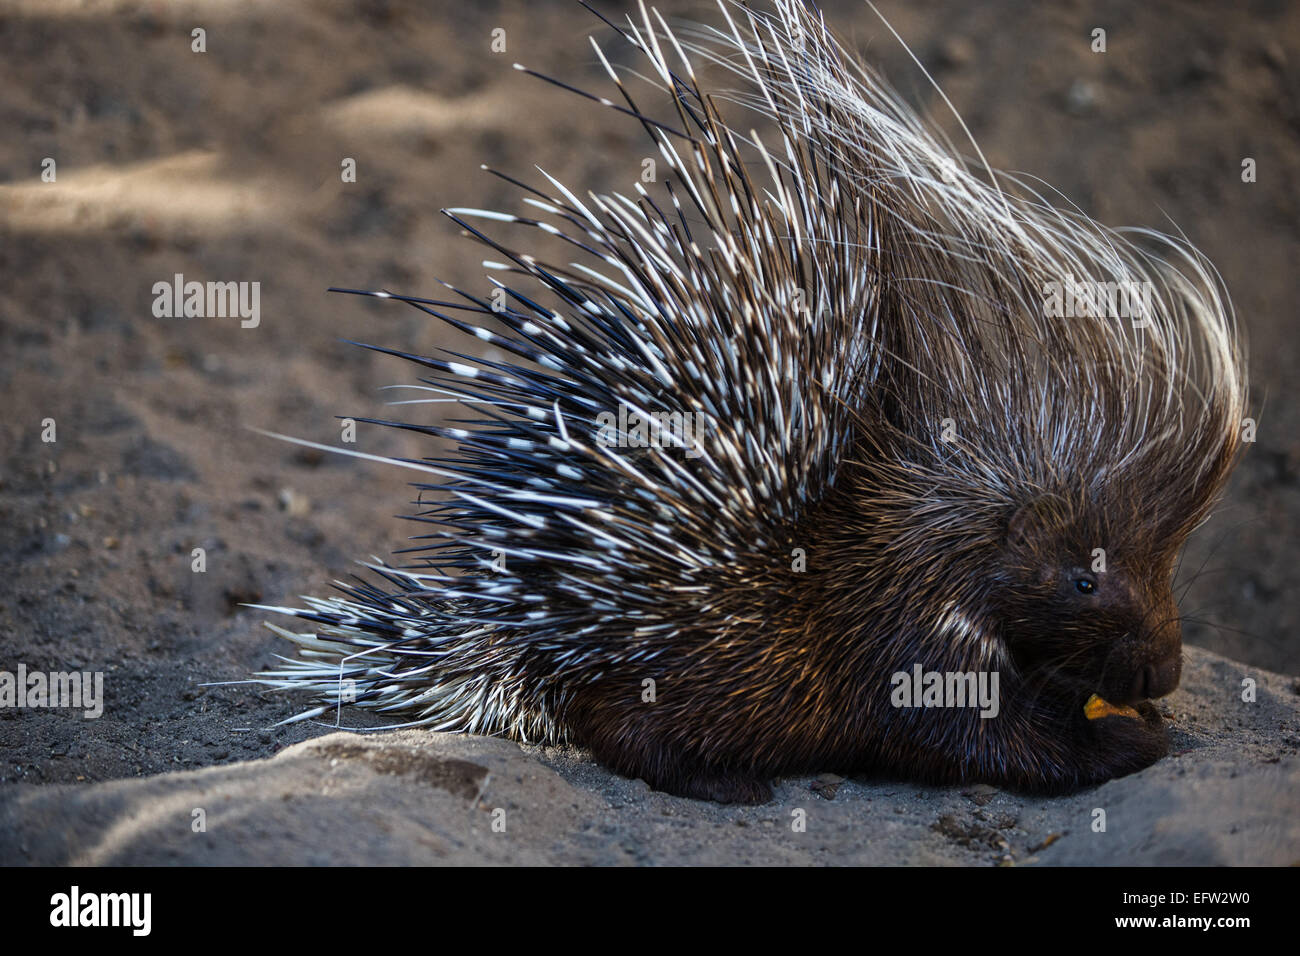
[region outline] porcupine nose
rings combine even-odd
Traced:
[[[1146,699],[1162,697],[1173,691],[1178,686],[1181,670],[1181,653],[1174,653],[1162,659],[1140,667],[1134,676],[1130,696],[1134,699]]]

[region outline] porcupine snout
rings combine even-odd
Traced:
[[[1177,688],[1181,674],[1181,642],[1180,629],[1176,623],[1167,627],[1166,631],[1172,630],[1173,636],[1172,641],[1162,635],[1161,643],[1162,649],[1172,645],[1172,650],[1166,650],[1163,657],[1140,665],[1133,675],[1130,687],[1130,699],[1147,699],[1165,696]]]
[[[1176,616],[1170,616],[1140,636],[1136,645],[1127,653],[1128,661],[1122,666],[1116,668],[1120,676],[1119,687],[1127,692],[1116,693],[1116,699],[1131,702],[1162,697],[1176,689],[1180,681],[1182,653],[1181,627]]]
[[[1177,688],[1181,674],[1182,650],[1182,632],[1179,613],[1175,598],[1171,589],[1158,595],[1154,603],[1154,624],[1143,643],[1144,659],[1135,670],[1131,687],[1135,699],[1147,699],[1163,697]]]

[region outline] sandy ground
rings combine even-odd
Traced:
[[[481,252],[436,211],[453,204],[518,210],[518,192],[478,170],[480,162],[533,179],[535,163],[575,187],[629,190],[647,150],[639,129],[509,68],[513,60],[593,90],[607,89],[585,36],[610,36],[577,3],[179,2],[0,1],[0,196],[0,383],[8,412],[0,421],[0,669],[104,671],[107,709],[97,721],[58,711],[0,710],[0,806],[26,827],[26,842],[3,836],[1,860],[142,860],[140,847],[106,852],[91,822],[64,848],[31,839],[78,800],[99,801],[105,822],[134,802],[208,776],[71,791],[55,785],[110,781],[268,757],[323,728],[268,729],[295,704],[245,685],[206,687],[270,665],[284,646],[243,602],[289,603],[353,572],[355,559],[391,553],[413,531],[397,517],[410,497],[404,476],[375,465],[317,455],[253,434],[250,425],[334,443],[340,415],[385,416],[383,385],[414,380],[409,366],[341,343],[351,338],[419,352],[454,343],[445,330],[411,310],[324,292],[331,285],[435,293],[439,278],[482,290]],[[1227,3],[920,2],[879,4],[939,80],[993,164],[1042,177],[1099,220],[1181,229],[1219,266],[1250,338],[1259,433],[1219,512],[1194,539],[1181,573],[1186,641],[1240,662],[1233,675],[1300,675],[1297,533],[1300,516],[1300,411],[1296,398],[1300,151],[1300,8],[1281,2]],[[1274,803],[1264,779],[1289,779],[1299,731],[1290,702],[1237,726],[1235,676],[1205,713],[1223,726],[1205,745],[1260,785],[1249,798],[1264,822],[1295,812],[1295,788]],[[723,812],[640,793],[576,755],[525,755],[555,796],[593,801],[615,831],[608,842],[640,846],[667,805],[684,831]],[[155,318],[152,286],[179,273],[194,279],[261,283],[261,321]],[[869,11],[851,0],[824,3],[828,18],[922,109],[942,107]],[[1116,787],[1151,779],[1154,817],[1184,813],[1202,771],[1196,749]],[[921,826],[970,803],[954,789],[915,804],[915,788],[883,790],[851,782],[844,790],[886,817],[893,800]],[[914,854],[844,856],[854,860],[993,862],[997,852],[961,853],[936,837]],[[291,759],[219,770],[248,788],[271,768],[298,766],[306,790],[315,751],[295,750]],[[402,435],[363,428],[359,448],[376,453],[428,454]],[[514,745],[439,742],[434,754],[491,753],[517,767]],[[707,4],[662,3],[666,14],[708,16]],[[1007,842],[1025,859],[1043,826]],[[546,859],[613,860],[575,847]],[[1108,53],[1089,51],[1090,30],[1108,30]],[[342,158],[357,160],[358,182],[339,182]],[[632,850],[631,861],[672,859],[670,851]],[[1242,157],[1256,159],[1258,182],[1241,182]],[[506,30],[507,53],[489,52],[492,29]],[[193,28],[206,29],[207,53],[191,52]],[[192,549],[207,552],[206,573],[191,571]],[[40,180],[45,157],[56,160],[56,182]],[[737,844],[720,841],[711,859],[724,862]],[[57,442],[42,442],[43,420],[55,420]],[[804,781],[779,792],[787,804]]]
[[[725,806],[673,797],[610,773],[575,751],[527,749],[503,740],[410,730],[367,735],[338,733],[293,745],[271,759],[85,786],[21,784],[0,789],[0,859],[21,863],[69,865],[643,864],[764,865],[1217,865],[1288,866],[1300,864],[1300,817],[1292,811],[1300,783],[1300,701],[1294,679],[1254,672],[1260,683],[1255,703],[1239,700],[1241,665],[1193,648],[1182,688],[1165,701],[1172,720],[1173,754],[1148,770],[1066,798],[1030,798],[982,785],[936,788],[889,780],[823,775],[782,780],[771,802],[759,807]]]

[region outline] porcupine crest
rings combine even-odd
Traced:
[[[640,109],[593,39],[621,100],[600,103],[640,120],[667,171],[660,192],[583,197],[551,177],[537,189],[512,179],[538,218],[464,208],[446,213],[494,252],[507,308],[458,289],[455,301],[398,297],[520,361],[396,354],[431,370],[422,387],[438,400],[457,399],[479,417],[460,426],[381,422],[457,443],[451,458],[393,462],[426,473],[417,519],[434,527],[409,566],[371,565],[379,579],[338,585],[342,595],[277,610],[316,624],[312,633],[288,633],[301,655],[262,677],[273,686],[314,691],[323,703],[294,719],[321,715],[344,700],[438,729],[582,743],[613,767],[679,793],[761,800],[761,778],[788,771],[875,765],[927,779],[982,779],[1059,789],[1133,769],[1164,751],[1125,728],[1098,742],[1062,728],[1089,687],[1123,699],[1168,682],[1177,613],[1166,580],[1181,542],[1206,515],[1235,461],[1246,402],[1243,363],[1230,308],[1214,270],[1186,244],[1146,231],[1112,231],[1044,201],[1027,185],[962,158],[832,39],[818,13],[794,0],[763,13],[722,0],[721,27],[672,29],[644,4],[622,31],[674,108],[656,117]],[[889,708],[889,675],[918,664],[937,671],[1002,671],[1001,718]],[[1052,282],[1135,282],[1150,295],[1138,320],[1060,315],[1043,294]],[[1084,621],[1063,608],[1052,569],[1086,560],[1103,547],[1121,592]],[[698,415],[699,431],[633,448],[601,441],[602,426],[620,411]],[[481,220],[530,225],[572,243],[579,262],[543,264],[480,231]],[[741,89],[708,95],[692,64],[729,71]],[[751,112],[754,125],[725,124],[722,109]],[[1104,754],[1131,748],[1131,766]]]

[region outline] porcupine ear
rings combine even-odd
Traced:
[[[1017,555],[1029,555],[1040,549],[1042,542],[1049,539],[1052,534],[1062,526],[1061,501],[1056,495],[1040,494],[1022,503],[1009,514],[1004,531],[1003,543],[1006,550]]]

